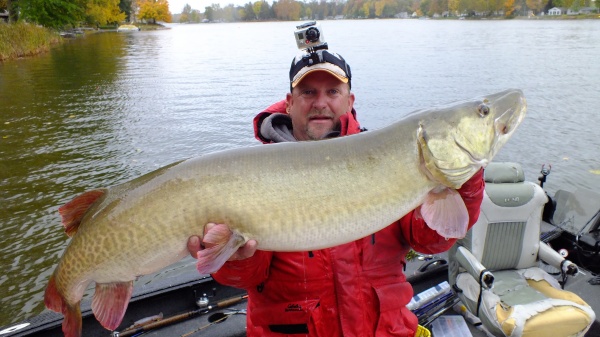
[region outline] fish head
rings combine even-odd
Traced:
[[[425,115],[420,119],[417,137],[421,168],[429,178],[451,188],[457,189],[480,169],[488,164],[512,135],[525,116],[526,110],[526,101],[521,90],[515,89],[510,89],[498,93],[438,108],[432,115]]]

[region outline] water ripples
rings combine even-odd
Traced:
[[[41,312],[44,286],[67,243],[57,213],[58,207],[85,190],[118,184],[173,162],[206,153],[257,144],[252,132],[252,118],[262,109],[285,97],[289,87],[288,67],[296,51],[292,33],[296,22],[199,25],[174,25],[171,30],[130,34],[105,33],[92,35],[57,48],[47,55],[0,64],[0,99],[3,111],[0,117],[0,238],[0,263],[5,271],[0,277],[0,326]],[[552,162],[554,169],[548,185],[550,190],[600,186],[600,176],[589,172],[600,169],[598,130],[600,126],[599,97],[595,92],[600,76],[600,68],[595,66],[600,50],[600,21],[518,21],[363,20],[322,22],[331,49],[341,53],[352,66],[356,106],[361,124],[370,129],[380,128],[415,110],[515,87],[523,89],[529,104],[528,117],[496,159],[521,161],[530,180],[535,180],[542,163]],[[167,275],[166,271],[141,279],[142,284]],[[170,270],[176,270],[192,264],[188,258]]]

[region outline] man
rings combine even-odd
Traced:
[[[447,251],[456,240],[444,238],[428,227],[416,209],[384,229],[366,238],[331,248],[317,251],[284,253],[256,250],[257,243],[252,240],[238,250],[220,270],[213,274],[213,278],[223,284],[246,289],[248,294],[247,336],[396,336],[413,337],[417,328],[417,318],[405,307],[414,294],[403,272],[406,254],[411,247],[420,252],[429,254]],[[358,133],[361,131],[353,105],[355,98],[351,90],[351,69],[342,57],[326,49],[294,58],[290,72],[291,92],[287,94],[286,99],[271,106],[254,118],[255,137],[264,143],[313,140]],[[477,221],[484,188],[481,170],[458,190],[469,212],[469,228]],[[187,244],[190,252],[194,257],[201,248],[200,239],[192,236]],[[205,231],[210,231],[215,224],[207,224]],[[319,207],[319,201],[315,199],[315,207]]]

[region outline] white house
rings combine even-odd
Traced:
[[[548,11],[548,15],[562,15],[562,11],[561,9],[557,7],[554,7],[549,10]]]

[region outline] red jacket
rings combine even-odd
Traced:
[[[447,240],[428,227],[414,211],[371,236],[353,242],[327,249],[309,252],[296,252],[292,253],[257,251],[253,257],[244,260],[227,262],[213,277],[220,283],[246,289],[248,294],[247,336],[347,336],[414,336],[417,326],[417,318],[404,306],[412,299],[413,291],[403,272],[405,256],[411,247],[418,252],[430,254],[446,251],[454,244],[455,240]],[[483,175],[481,170],[459,190],[469,212],[469,228],[476,222],[484,190]],[[258,140],[269,142],[259,135],[260,123],[273,112],[285,112],[285,101],[275,104],[255,117],[255,132]],[[354,111],[342,117],[342,129],[340,135],[358,133],[360,129]]]

